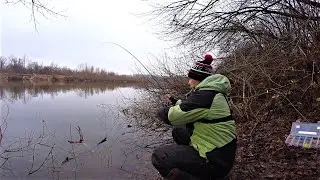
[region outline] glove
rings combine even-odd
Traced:
[[[178,100],[176,99],[172,96],[170,96],[169,99],[170,100],[172,105],[175,105]]]

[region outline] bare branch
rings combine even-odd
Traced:
[[[31,175],[36,172],[40,170],[46,162],[47,161],[49,157],[52,153],[54,146],[55,145],[53,145],[50,150],[48,154],[42,163],[37,169],[33,170],[32,171],[32,167],[28,174],[29,175]]]
[[[36,31],[38,22],[36,17],[38,13],[39,14],[43,17],[48,19],[47,15],[55,17],[65,17],[67,16],[63,14],[62,11],[58,11],[53,8],[50,8],[48,4],[44,4],[44,1],[42,0],[5,0],[5,3],[8,4],[16,5],[17,4],[21,4],[27,8],[30,9],[31,13],[31,20],[33,23]]]

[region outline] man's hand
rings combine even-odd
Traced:
[[[165,97],[171,104],[171,105],[175,105],[177,101],[177,99],[176,99],[170,94],[166,94]]]

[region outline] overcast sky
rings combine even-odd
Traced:
[[[33,23],[31,20],[31,11],[21,5],[13,5],[1,4],[1,18],[2,24],[0,40],[1,38],[1,44],[0,55],[5,56],[13,55],[19,57],[26,55],[29,59],[49,64],[53,62],[60,65],[74,68],[83,63],[87,63],[102,68],[122,74],[132,74],[135,70],[134,64],[138,64],[130,55],[120,48],[114,45],[102,43],[108,41],[117,43],[125,47],[146,64],[151,54],[158,55],[166,49],[170,47],[168,43],[160,40],[154,35],[155,31],[155,22],[148,22],[146,19],[133,14],[147,12],[150,8],[146,1],[138,0],[115,0],[111,1],[103,0],[56,0],[54,1],[49,1],[48,7],[54,7],[55,11],[67,16],[67,17],[60,16],[56,17],[48,15],[48,19],[44,18],[39,14],[36,17],[38,22],[36,31]]]

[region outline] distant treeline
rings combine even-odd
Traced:
[[[136,82],[147,81],[147,76],[141,75],[119,75],[114,72],[110,72],[103,69],[86,64],[80,64],[77,69],[72,69],[68,67],[61,67],[56,64],[52,63],[49,65],[43,65],[37,62],[31,61],[24,58],[19,58],[11,56],[9,57],[0,57],[0,73],[2,73],[2,76],[7,76],[4,78],[11,80],[23,80],[23,76],[17,76],[17,74],[25,74],[24,78],[25,77],[29,76],[28,79],[30,79],[30,74],[45,75],[57,76],[59,80],[62,77],[69,77],[63,79],[68,79],[68,81],[73,78],[83,81],[115,81],[132,82]]]

